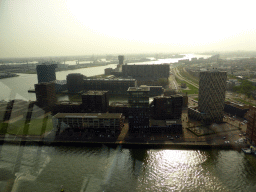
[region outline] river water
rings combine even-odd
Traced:
[[[78,146],[74,147],[60,146],[30,146],[22,147],[7,144],[2,146],[0,170],[0,177],[3,177],[6,172],[13,172],[14,166],[17,166],[17,155],[22,148],[24,149],[21,158],[21,163],[19,169],[15,172],[16,177],[12,191],[25,192],[32,191],[30,192],[60,191],[60,185],[64,186],[65,191],[128,191],[126,192],[135,191],[256,191],[256,158],[233,150],[182,150],[124,149],[120,147],[112,148],[103,145],[98,147],[86,147]],[[8,178],[4,178],[7,180],[0,180],[0,191],[3,190]]]
[[[62,184],[66,192],[85,191],[172,191],[256,191],[256,159],[254,156],[246,155],[239,151],[233,150],[177,150],[155,149],[127,149],[120,146],[113,148],[102,145],[97,147],[83,146],[38,146],[35,144],[31,145],[27,143],[25,146],[2,144],[0,154],[0,191],[3,191],[13,174],[15,179],[12,189],[18,192],[32,192],[59,191]],[[22,74],[18,77],[0,80],[0,99],[20,98],[34,100],[36,96],[26,91],[38,81],[35,74]],[[114,67],[117,65],[109,65],[109,66],[89,68],[69,71],[57,72],[57,79],[61,80],[66,78],[67,73],[81,73],[88,76],[103,74],[106,67]]]

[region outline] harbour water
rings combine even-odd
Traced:
[[[234,150],[177,150],[155,149],[128,149],[121,146],[114,148],[103,145],[97,147],[87,146],[42,146],[26,143],[25,146],[13,145],[5,143],[0,147],[0,191],[3,191],[12,179],[13,181],[12,191],[23,192],[36,192],[54,191],[59,192],[62,184],[65,192],[84,191],[107,191],[111,192],[116,191],[207,191],[256,191],[256,157]],[[20,76],[12,78],[0,80],[0,100],[5,99],[22,98],[28,100],[35,100],[35,94],[26,92],[38,81],[36,75],[32,74],[20,74]],[[88,68],[76,70],[58,72],[56,78],[60,80],[65,79],[68,73],[81,73],[87,76],[92,76],[104,73],[104,68],[117,66],[115,65],[108,65],[110,66]]]

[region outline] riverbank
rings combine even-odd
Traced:
[[[88,68],[99,67],[108,65],[110,64],[95,64],[94,66],[90,65],[88,66],[80,64],[82,66],[76,65],[70,65],[66,68],[56,68],[56,73],[59,72],[65,71],[69,71],[81,69]],[[36,68],[35,70],[31,70],[31,69],[27,71],[22,71],[18,73],[27,74],[37,74]]]
[[[20,75],[15,74],[12,74],[8,75],[3,75],[1,76],[0,74],[0,79],[12,78],[13,77],[18,77]]]

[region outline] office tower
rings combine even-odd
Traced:
[[[202,114],[202,117],[207,123],[212,122],[222,122],[223,120],[224,109],[225,101],[225,95],[226,87],[227,73],[225,72],[220,72],[215,69],[211,69],[213,70],[202,72],[200,72],[199,87],[198,111]]]
[[[128,102],[130,106],[129,111],[129,118],[128,116],[129,124],[129,131],[132,133],[141,134],[145,133],[149,131],[149,94],[150,88],[148,87],[130,87],[128,90],[128,96],[129,94]]]
[[[82,96],[82,107],[84,112],[97,112],[104,113],[108,111],[109,104],[109,100],[108,91],[92,91],[92,90],[85,93]]]
[[[81,91],[84,90],[84,78],[85,76],[79,73],[75,73],[67,75],[67,88],[69,93],[76,93]]]
[[[49,82],[47,83],[43,83],[35,84],[36,99],[39,106],[42,107],[46,107],[46,106],[50,107],[54,106],[57,100],[56,98],[55,87],[55,83],[53,82]]]
[[[45,64],[37,65],[36,68],[38,80],[38,83],[48,82],[55,81],[56,79],[55,69],[57,68],[57,64],[55,64],[43,63]]]

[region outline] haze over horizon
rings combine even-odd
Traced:
[[[242,5],[240,1],[202,1],[198,0],[192,1],[157,1],[157,3],[145,1],[136,1],[132,0],[126,3],[118,1],[88,1],[68,0],[64,1],[60,0],[18,0],[14,1],[0,0],[0,58],[15,57],[34,57],[55,56],[78,55],[101,54],[144,53],[170,52],[181,53],[190,52],[227,51],[243,50],[248,51],[256,50],[256,27],[254,24],[254,1],[243,1]]]

